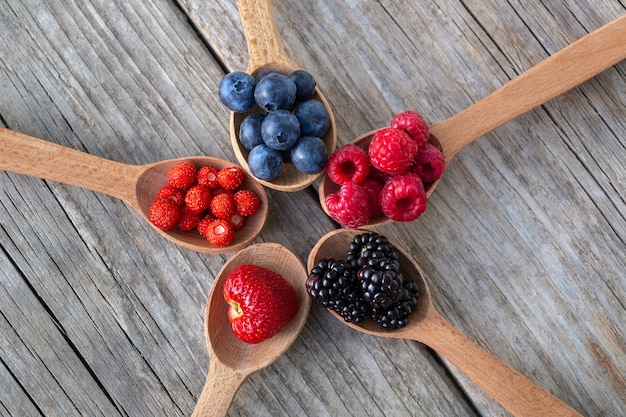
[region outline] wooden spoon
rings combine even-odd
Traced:
[[[391,242],[398,251],[401,264],[401,270],[406,279],[414,280],[420,288],[417,307],[410,317],[409,324],[404,328],[392,331],[381,330],[378,324],[366,321],[359,325],[346,322],[336,313],[332,312],[337,318],[350,327],[365,333],[383,337],[409,339],[425,344],[447,359],[510,412],[515,416],[535,417],[540,416],[581,416],[557,398],[470,340],[448,322],[435,310],[423,272],[410,255],[396,244]],[[338,229],[323,236],[310,253],[307,266],[309,271],[323,259],[345,259],[349,245],[354,236],[368,231],[356,229]]]
[[[437,124],[430,126],[430,141],[442,150],[447,165],[460,150],[485,134],[565,92],[573,88],[626,58],[626,14],[587,35],[539,63],[463,111]],[[336,191],[340,188],[325,175],[319,189],[319,198],[323,209],[328,215],[328,209],[325,203],[325,196]],[[366,150],[376,129],[352,141]],[[393,220],[383,217],[369,222],[367,226],[372,227],[389,223]],[[426,186],[427,196],[433,192],[438,181]]]
[[[260,243],[245,248],[229,259],[218,274],[212,286],[208,299],[205,318],[206,324],[206,338],[210,363],[206,382],[192,416],[225,416],[241,384],[253,373],[271,364],[289,348],[297,338],[307,319],[311,302],[304,285],[307,275],[304,265],[300,259],[286,248],[276,243]],[[244,264],[254,264],[268,268],[282,275],[295,288],[299,305],[297,314],[291,322],[276,335],[258,344],[249,344],[242,341],[234,335],[228,317],[228,305],[223,296],[223,285],[228,275],[237,267]]]
[[[0,132],[0,169],[76,186],[103,193],[123,200],[136,210],[151,224],[148,219],[149,208],[161,187],[167,184],[167,174],[172,167],[183,161],[189,161],[198,167],[212,165],[219,169],[235,165],[231,162],[213,157],[193,157],[168,160],[140,166],[123,164],[105,159],[3,128]],[[213,246],[197,232],[174,230],[166,232],[153,226],[162,236],[185,248],[205,253],[223,253],[236,251],[250,244],[260,233],[266,221],[268,213],[268,199],[263,187],[247,174],[242,187],[254,191],[262,201],[258,213],[247,218],[243,228],[235,233],[235,239],[229,246],[221,247]]]
[[[271,0],[237,0],[237,4],[241,17],[249,54],[247,72],[255,77],[265,70],[274,70],[282,74],[287,75],[299,68],[286,54],[281,44],[280,37],[275,22]],[[284,163],[282,173],[272,180],[268,181],[258,179],[258,181],[267,187],[281,191],[292,192],[305,188],[321,176],[321,172],[317,174],[306,174],[299,171],[290,163]],[[260,108],[256,106],[251,112],[241,113],[231,112],[230,123],[231,142],[238,162],[246,171],[250,172],[247,160],[249,152],[238,140],[239,130],[241,123],[246,116],[252,112],[260,112]],[[336,131],[334,115],[328,102],[316,86],[314,98],[322,102],[329,112],[331,125],[329,130],[323,138],[329,156],[334,151],[336,144]]]

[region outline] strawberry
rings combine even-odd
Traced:
[[[209,223],[206,227],[206,237],[209,242],[213,245],[219,247],[224,247],[229,245],[234,240],[235,230],[232,224],[228,220],[222,219],[217,219]]]
[[[220,186],[227,190],[231,190],[232,191],[238,189],[242,184],[244,180],[245,176],[243,169],[237,166],[232,166],[224,168],[219,171],[217,179]]]
[[[178,228],[182,231],[187,231],[192,230],[197,227],[202,217],[201,214],[195,213],[191,211],[188,207],[183,205],[181,208],[181,215],[180,219],[178,223]]]
[[[280,274],[261,266],[250,264],[245,264],[234,269],[228,276],[224,284],[223,291],[224,298],[229,305],[228,316],[234,333],[238,338],[247,343],[254,344],[259,343],[275,335],[295,317],[298,309],[297,297],[294,288]]]
[[[206,238],[209,225],[215,220],[217,220],[210,214],[205,214],[199,222],[197,226],[197,229],[200,235]]]
[[[182,190],[169,184],[162,187],[159,191],[157,195],[156,199],[170,198],[178,204],[176,205],[182,206],[184,202],[184,198],[185,194]]]
[[[177,203],[171,199],[168,198],[164,199],[156,199],[151,205],[149,209],[149,219],[156,227],[165,231],[168,231],[174,228],[178,223],[181,216],[181,210]]]
[[[180,189],[185,190],[189,188],[196,182],[197,172],[196,168],[191,162],[185,161],[175,166],[168,172],[167,177],[169,184]]]
[[[214,196],[210,203],[210,210],[213,215],[217,218],[223,219],[227,219],[236,213],[236,206],[235,201],[232,195],[228,193],[222,193]]]
[[[254,214],[258,211],[260,204],[260,200],[258,196],[251,190],[244,189],[236,192],[233,197],[235,202],[236,208],[237,213],[242,216],[250,216]]]
[[[197,175],[197,181],[199,184],[206,185],[212,190],[213,190],[219,187],[219,184],[217,178],[219,170],[213,166],[203,166],[198,170]]]
[[[185,204],[191,212],[199,214],[206,210],[210,207],[211,199],[211,192],[208,186],[199,184],[193,186],[186,192],[185,199]]]

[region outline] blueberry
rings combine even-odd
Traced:
[[[277,71],[275,70],[269,69],[263,71],[256,76],[256,82],[258,83],[261,79],[270,74],[277,73]]]
[[[255,104],[254,98],[255,82],[254,78],[249,74],[239,71],[235,71],[227,74],[221,81],[218,90],[219,98],[226,107],[235,112],[244,112],[250,110]]]
[[[321,172],[325,167],[328,159],[326,145],[319,137],[311,136],[302,136],[291,149],[291,161],[298,170],[304,173],[311,174],[315,174]]]
[[[259,113],[252,113],[245,117],[240,125],[239,134],[239,140],[243,147],[249,150],[264,142],[261,135],[261,125],[266,115]]]
[[[308,135],[320,137],[323,137],[329,129],[331,123],[328,111],[322,102],[314,99],[311,99],[298,104],[294,110],[294,114],[300,123],[302,136]]]
[[[316,82],[314,78],[311,74],[306,71],[302,70],[296,70],[288,76],[295,83],[297,88],[296,97],[296,101],[303,101],[312,98],[315,90]]]
[[[296,116],[287,110],[277,110],[266,115],[261,125],[261,133],[264,143],[275,150],[288,150],[293,146],[300,136],[300,125]]]
[[[271,148],[264,144],[259,144],[250,151],[248,158],[248,163],[250,171],[256,178],[263,180],[270,181],[279,175],[282,169],[283,162],[280,152]]]
[[[257,84],[254,91],[254,98],[259,107],[268,112],[284,109],[288,110],[291,109],[295,101],[297,87],[295,83],[286,76],[279,73],[270,73],[262,78]]]

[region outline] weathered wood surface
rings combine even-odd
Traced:
[[[427,212],[416,222],[379,228],[408,249],[426,272],[437,309],[468,336],[587,416],[626,416],[626,88],[626,63],[621,63],[580,86],[485,136],[459,153],[432,196]],[[204,306],[212,280],[229,255],[203,255],[178,248],[158,235],[124,202],[85,190],[2,172],[0,187],[0,415],[189,416],[200,393],[208,367],[203,327]],[[234,1],[158,0],[129,1],[1,0],[0,13],[0,119],[6,127],[123,163],[146,163],[173,157],[204,154],[235,160],[228,137],[228,113],[217,98],[217,86],[225,71],[246,68],[246,47]],[[340,144],[389,122],[394,113],[409,108],[422,112],[431,124],[455,114],[554,52],[626,12],[624,4],[618,0],[548,2],[435,0],[431,1],[274,1],[274,11],[285,49],[295,62],[313,73],[335,112]],[[282,358],[244,383],[231,408],[229,415],[364,415],[425,416],[506,415],[505,411],[427,348],[413,342],[378,339],[355,333],[315,306],[300,338]],[[318,206],[315,187],[295,193],[268,192],[273,212],[259,240],[282,243],[304,259],[319,237],[335,227]]]

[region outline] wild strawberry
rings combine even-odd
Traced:
[[[231,219],[228,219],[233,226],[235,230],[235,231],[240,230],[243,226],[245,222],[245,217],[237,213],[236,213],[229,218]]]
[[[221,219],[229,219],[232,215],[236,213],[236,208],[235,201],[232,195],[227,193],[223,193],[213,197],[210,204],[210,211],[216,218]]]
[[[233,191],[238,189],[242,184],[244,180],[245,176],[243,169],[237,166],[231,166],[220,170],[217,177],[219,185],[224,189]]]
[[[206,230],[206,237],[209,242],[210,243],[215,246],[220,247],[228,246],[234,239],[235,231],[233,226],[228,220],[222,219],[216,219],[207,225]]]
[[[168,198],[173,200],[177,205],[182,206],[184,202],[185,193],[180,189],[171,185],[166,185],[161,188],[157,194],[156,199],[166,199]]]
[[[260,200],[258,196],[251,190],[244,189],[246,190],[240,190],[235,193],[233,197],[235,202],[236,208],[237,213],[242,216],[246,217],[255,214],[258,210],[260,206]]]
[[[191,187],[195,183],[196,179],[196,175],[197,171],[195,166],[191,162],[185,161],[175,166],[168,172],[167,176],[169,184],[180,189],[185,190]]]
[[[423,182],[433,182],[439,179],[443,173],[445,168],[445,160],[443,155],[433,144],[425,143],[420,149],[416,156],[413,171],[420,176]]]
[[[403,112],[396,114],[392,120],[390,127],[402,130],[410,136],[416,143],[419,147],[426,143],[428,139],[428,133],[429,129],[428,125],[420,114],[410,110],[408,110]]]
[[[207,185],[209,189],[213,190],[219,187],[219,183],[217,179],[218,174],[219,170],[213,166],[203,166],[198,170],[197,175],[197,180],[198,184]]]
[[[188,207],[183,205],[181,208],[181,215],[180,219],[178,223],[178,228],[182,231],[187,231],[195,229],[198,225],[201,219],[201,214],[192,212]]]
[[[287,325],[296,315],[298,308],[297,296],[295,290],[288,281],[278,273],[261,266],[249,264],[245,264],[234,269],[229,275],[224,283],[223,292],[224,298],[229,305],[228,315],[234,334],[241,340],[247,343],[256,344],[272,337]]]
[[[382,217],[384,213],[383,212],[380,203],[380,193],[383,189],[384,183],[375,179],[371,178],[367,178],[361,185],[368,193],[368,199],[370,210],[370,217],[371,219]]]
[[[181,208],[171,199],[156,199],[149,208],[149,219],[156,227],[165,231],[168,231],[174,228],[177,224],[181,216]]]
[[[369,203],[369,196],[367,190],[361,186],[352,182],[346,182],[340,187],[339,191],[327,195],[325,201],[330,216],[344,227],[353,228],[357,228],[365,224],[369,221],[371,214]]]
[[[372,165],[381,171],[392,174],[398,174],[407,171],[411,166],[418,151],[418,147],[415,141],[407,134],[401,130],[393,128],[384,128],[379,130],[373,135],[368,150],[368,154]]]
[[[369,159],[367,154],[363,149],[356,145],[352,144],[348,144],[334,151],[328,160],[327,165],[327,173],[330,179],[337,184],[341,185],[347,182],[352,182],[359,183],[363,182],[369,173],[370,165]]]
[[[207,236],[207,232],[209,224],[216,220],[211,214],[205,214],[199,222],[197,226],[197,229],[200,235],[206,238]]]
[[[427,197],[420,177],[416,173],[408,172],[393,177],[388,180],[380,194],[381,207],[385,215],[392,220],[406,222],[414,220],[425,211],[427,203]]]
[[[189,209],[193,213],[199,214],[206,210],[210,207],[211,197],[211,192],[209,188],[205,185],[197,184],[188,189],[185,196],[185,204]]]

